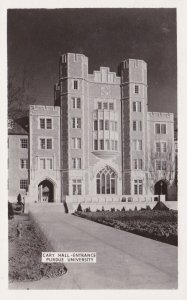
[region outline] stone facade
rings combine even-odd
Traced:
[[[120,75],[110,71],[108,67],[100,67],[100,71],[94,71],[92,75],[88,73],[88,58],[81,54],[69,53],[61,56],[59,64],[59,82],[55,85],[54,94],[54,106],[30,106],[29,119],[29,130],[28,134],[29,140],[27,155],[29,163],[28,168],[28,182],[27,197],[33,202],[54,202],[73,201],[77,198],[90,201],[97,199],[102,202],[106,197],[110,202],[116,196],[121,199],[123,194],[135,199],[145,197],[151,198],[155,194],[165,194],[167,199],[172,197],[170,189],[173,185],[175,175],[174,138],[174,118],[172,113],[156,113],[148,112],[147,85],[147,65],[143,60],[127,59],[120,64]],[[9,158],[16,161],[20,159],[15,154],[15,147],[11,146]],[[19,186],[16,188],[16,182],[14,187],[12,184],[9,188],[11,194],[19,192]],[[12,170],[13,166],[9,166],[9,181],[13,181]],[[173,188],[172,194],[176,193]]]

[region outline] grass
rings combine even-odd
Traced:
[[[35,227],[33,223],[25,213],[20,215],[15,215],[14,218],[9,220],[9,282],[22,281],[29,281],[38,280],[44,277],[48,278],[60,276],[66,273],[66,269],[64,265],[59,263],[52,264],[48,263],[41,263],[41,253],[45,251],[49,251],[45,243],[42,239]],[[21,223],[22,225],[22,236],[17,238],[16,226]]]
[[[169,210],[170,211],[146,210],[144,211],[113,211],[85,212],[76,212],[75,215],[84,218],[112,227],[132,233],[156,240],[173,245],[177,246],[178,242],[177,221],[178,215],[177,211]]]

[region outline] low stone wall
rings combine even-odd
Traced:
[[[115,210],[121,210],[124,206],[125,210],[135,210],[135,206],[139,211],[142,208],[146,209],[147,205],[148,206],[152,209],[156,204],[156,202],[141,202],[137,203],[133,202],[129,203],[121,202],[110,202],[112,203],[107,202],[105,203],[80,203],[83,210],[84,210],[87,208],[88,208],[92,211],[101,210],[104,208],[104,210],[110,210],[113,208],[115,208]],[[79,203],[69,203],[71,202],[67,203],[69,213],[72,213],[76,211],[78,207]]]
[[[77,209],[79,204],[81,204],[82,209],[84,210],[89,207],[91,211],[102,210],[104,207],[104,210],[111,210],[111,208],[115,208],[115,210],[121,210],[124,206],[125,210],[132,210],[136,209],[139,210],[142,208],[146,208],[148,205],[151,209],[156,205],[156,201],[158,201],[159,197],[158,195],[141,195],[137,196],[125,195],[100,195],[94,196],[75,195],[71,196],[66,196],[66,201],[68,208],[69,213],[73,213]],[[164,202],[165,201],[165,197],[163,194],[160,200]]]

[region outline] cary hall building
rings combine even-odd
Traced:
[[[88,73],[88,58],[81,54],[68,53],[60,57],[59,68],[59,80],[54,89],[54,106],[30,105],[28,122],[21,122],[21,119],[9,123],[8,149],[9,153],[8,167],[9,171],[8,185],[10,201],[15,201],[19,193],[31,202],[52,202],[89,201],[120,201],[127,196],[128,201],[137,201],[143,198],[147,200],[152,199],[153,195],[165,195],[165,200],[176,200],[175,168],[174,133],[174,117],[172,113],[148,112],[147,83],[147,65],[145,61],[136,59],[126,59],[120,63],[120,76],[110,71],[108,67],[100,67],[100,71],[94,71],[92,75]]]

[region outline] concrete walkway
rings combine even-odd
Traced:
[[[97,263],[93,264],[67,263],[66,266],[68,270],[66,275],[56,279],[41,280],[37,282],[11,284],[9,288],[28,289],[177,289],[177,247],[158,242],[119,230],[70,215],[64,214],[60,208],[50,209],[34,206],[32,209],[32,215],[35,220],[56,251],[95,251],[97,254]]]

